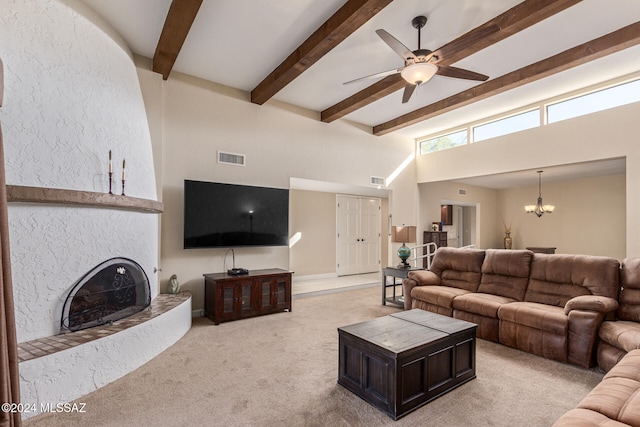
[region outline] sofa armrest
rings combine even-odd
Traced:
[[[417,286],[430,285],[441,285],[441,278],[437,275],[431,271],[425,270],[416,270],[408,272],[408,277],[416,282]]]
[[[614,311],[618,308],[618,302],[614,299],[609,297],[590,295],[584,295],[582,296],[574,297],[567,302],[564,308],[564,313],[568,315],[571,310],[582,310],[598,312],[605,315]]]
[[[404,309],[407,310],[412,310],[412,303],[411,290],[418,284],[415,280],[411,278],[405,278],[402,282],[403,287]]]
[[[404,306],[405,310],[410,310],[412,307],[412,301],[411,292],[414,287],[428,285],[437,285],[441,284],[440,277],[431,271],[423,270],[417,270],[408,272],[408,278],[403,279],[403,286]]]

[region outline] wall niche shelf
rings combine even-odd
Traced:
[[[126,196],[117,195],[85,191],[62,189],[38,187],[11,185],[7,185],[7,201],[17,203],[37,203],[50,204],[69,205],[115,209],[159,214],[163,212],[163,204],[157,201]]]

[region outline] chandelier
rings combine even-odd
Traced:
[[[541,188],[541,175],[543,171],[537,171],[539,178],[539,194],[536,205],[526,205],[524,210],[528,213],[535,213],[539,218],[545,213],[553,213],[555,206],[553,205],[542,205]]]

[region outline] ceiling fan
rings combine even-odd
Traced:
[[[481,81],[486,81],[489,77],[479,73],[455,67],[444,65],[437,65],[440,61],[458,51],[469,47],[481,39],[500,30],[499,26],[495,24],[479,27],[440,48],[435,51],[421,48],[421,30],[425,25],[428,19],[424,16],[417,16],[412,21],[412,26],[418,30],[418,49],[412,51],[385,30],[381,29],[375,30],[379,37],[399,55],[403,58],[405,65],[399,68],[370,75],[343,83],[348,84],[366,79],[383,77],[399,73],[406,82],[402,103],[408,102],[417,87],[427,82],[436,74],[456,78]]]

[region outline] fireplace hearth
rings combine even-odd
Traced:
[[[61,322],[61,332],[72,332],[100,325],[109,324],[142,311],[150,305],[150,287],[148,277],[140,265],[133,260],[119,257],[108,260],[96,266],[82,277],[73,287],[67,296],[63,308]]]

